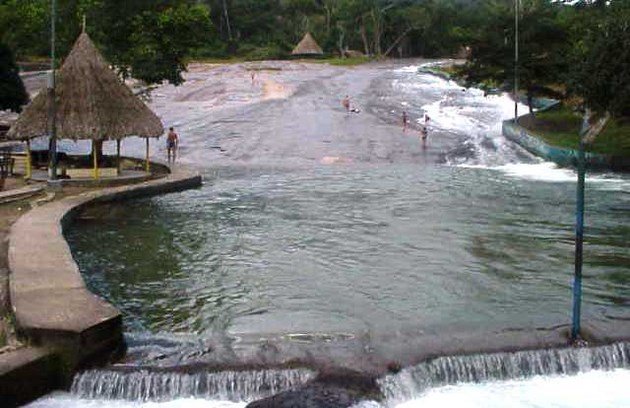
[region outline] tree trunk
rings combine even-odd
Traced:
[[[343,58],[345,57],[345,53],[344,44],[345,33],[343,29],[340,29],[339,37],[338,42],[338,47],[340,54],[341,58]]]
[[[386,51],[384,55],[386,58],[400,41],[413,29],[413,27],[409,27],[394,41]]]
[[[330,35],[331,16],[331,12],[330,8],[326,5],[324,5],[324,7],[326,14],[326,32],[327,36]]]
[[[223,16],[226,23],[227,32],[228,36],[228,40],[231,41],[232,39],[232,35],[230,22],[227,4],[227,0],[223,0],[222,2],[223,8]]]
[[[94,151],[96,154],[96,159],[98,163],[102,163],[103,153],[103,140],[95,140],[93,141],[94,145]]]
[[[360,32],[361,36],[364,46],[364,50],[366,55],[370,55],[370,50],[365,27],[365,23],[363,17],[361,17]]]
[[[378,9],[373,9],[371,12],[374,27],[373,40],[373,49],[375,54],[379,57],[382,55],[381,49],[381,27],[380,14]]]
[[[529,87],[527,90],[527,102],[529,110],[529,114],[533,117],[534,117],[533,104],[533,94],[531,89]]]
[[[590,144],[594,142],[596,138],[604,129],[612,117],[608,111],[597,119],[596,115],[588,108],[585,114],[584,121],[582,129],[582,136],[585,143]]]

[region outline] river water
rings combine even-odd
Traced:
[[[160,88],[152,103],[167,125],[174,124],[182,137],[181,162],[200,170],[205,185],[197,190],[117,204],[85,212],[66,235],[89,286],[124,312],[130,350],[126,365],[170,366],[199,362],[230,365],[238,361],[282,363],[303,353],[360,360],[388,337],[388,348],[402,347],[409,337],[454,332],[489,332],[556,327],[570,322],[575,192],[575,174],[536,159],[500,136],[501,121],[511,116],[514,107],[506,96],[484,96],[481,92],[417,72],[417,66],[372,65],[351,69],[323,68],[294,69],[289,65],[262,72],[261,79],[281,85],[293,95],[250,102],[261,90],[231,71],[193,72],[184,89]],[[584,317],[612,325],[630,320],[630,177],[606,173],[589,175],[587,182],[584,299]],[[448,385],[408,395],[402,406],[434,406],[455,403],[462,406],[540,406],[618,406],[630,403],[630,394],[620,384],[628,381],[628,370],[583,373],[575,377],[547,377],[477,385]],[[137,406],[140,402],[117,402],[60,395],[40,403],[44,406],[97,406]],[[586,382],[606,383],[613,390],[602,399],[566,400],[564,392]],[[240,87],[234,96],[209,105],[201,96],[221,86]],[[175,399],[145,406],[205,406],[203,400]],[[424,113],[429,115],[427,143],[422,143],[418,135]],[[359,113],[345,113],[339,101],[347,93]],[[404,133],[399,123],[403,109],[411,116],[411,128]],[[532,388],[547,390],[530,396]],[[215,406],[242,406],[222,402]]]

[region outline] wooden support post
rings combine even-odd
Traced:
[[[30,179],[32,176],[32,160],[30,144],[30,139],[27,139],[26,144],[26,160],[25,179]]]
[[[120,155],[121,145],[121,140],[119,139],[116,140],[117,152],[117,173],[119,177],[121,174],[121,159]]]
[[[99,175],[98,162],[97,152],[95,140],[92,140],[92,145],[93,165],[93,178],[95,179],[99,179]]]
[[[149,139],[147,136],[146,141],[146,156],[145,171],[148,173],[150,173],[150,169],[149,154]]]

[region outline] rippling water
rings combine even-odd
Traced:
[[[195,356],[205,353],[203,339],[218,337],[237,343],[244,336],[284,335],[299,342],[315,338],[324,343],[361,334],[368,337],[401,332],[413,328],[424,334],[459,331],[558,326],[570,321],[575,188],[575,174],[536,159],[501,137],[500,124],[514,109],[507,97],[484,97],[480,91],[464,90],[452,83],[416,73],[416,67],[399,68],[378,66],[346,70],[324,68],[308,73],[289,73],[284,79],[293,82],[297,91],[291,99],[210,109],[205,105],[179,101],[164,90],[155,106],[167,123],[176,123],[183,137],[182,160],[203,172],[205,183],[201,189],[91,209],[81,216],[66,235],[89,286],[124,311],[132,359],[144,353],[153,363],[173,352],[172,342],[191,344],[186,350]],[[588,177],[585,249],[584,313],[588,318],[615,323],[630,320],[630,194],[630,177],[598,173]],[[614,385],[608,398],[585,406],[611,406],[629,399],[618,384],[627,377],[627,370],[574,377],[454,386],[431,390],[403,406],[455,403],[464,406],[538,406],[531,390],[559,389],[557,395],[540,394],[544,404],[564,398],[561,391],[591,380]],[[41,402],[42,406],[190,406],[194,405],[239,406],[226,402],[177,399],[171,402],[150,403],[86,400],[61,395]],[[417,133],[425,113],[430,115],[428,144],[421,144]],[[361,114],[345,114],[338,103],[347,92]],[[412,128],[403,134],[399,126],[402,109],[412,118]],[[194,79],[203,92],[203,76]],[[577,399],[565,406],[581,406]]]
[[[213,330],[241,332],[346,332],[392,330],[412,324],[438,330],[439,326],[527,326],[565,322],[569,319],[572,264],[574,185],[516,179],[496,170],[442,166],[399,165],[383,167],[358,166],[291,172],[254,169],[207,172],[204,189],[148,200],[140,200],[112,208],[105,220],[82,219],[69,235],[76,255],[92,286],[122,309],[136,328],[152,331],[205,333]],[[618,193],[593,185],[588,205],[590,226],[586,244],[585,313],[611,319],[627,311],[630,257],[627,250],[628,223],[620,223],[620,217],[630,218]],[[129,243],[98,250],[104,240]]]
[[[205,176],[203,189],[114,205],[97,218],[83,217],[68,234],[74,253],[91,286],[123,310],[132,331],[204,333],[330,333],[385,332],[411,326],[437,332],[442,327],[529,327],[569,322],[573,245],[575,183],[573,173],[537,161],[500,137],[500,119],[513,108],[507,98],[485,98],[476,90],[463,91],[452,83],[404,70],[377,70],[359,77],[371,79],[352,102],[365,108],[364,116],[346,116],[322,100],[336,93],[307,85],[291,100],[260,107],[261,112],[275,111],[278,117],[273,125],[261,120],[257,126],[218,119],[207,124],[233,134],[228,139],[217,136],[211,143],[223,146],[227,153],[207,152],[220,166],[197,161]],[[630,179],[601,174],[588,180],[585,256],[585,314],[600,319],[628,318],[629,293]],[[421,146],[414,129],[404,135],[395,124],[402,108],[417,122],[425,112],[431,115],[429,146]],[[302,161],[292,166],[270,166],[270,159],[286,153],[286,139],[300,134],[296,126],[313,133],[296,140],[312,147],[307,155],[300,149],[289,154]],[[292,122],[293,113],[309,103],[320,108],[323,131],[311,130],[311,123]],[[229,156],[235,145],[258,140],[252,151],[258,159]],[[188,142],[204,149],[203,131],[191,129]],[[323,157],[340,156],[348,160],[330,165],[316,161]],[[342,85],[346,79],[331,78],[324,89]],[[341,130],[348,132],[341,141],[332,137]],[[103,242],[126,242],[101,249]],[[363,134],[367,125],[373,134]],[[288,121],[286,129],[277,122]]]

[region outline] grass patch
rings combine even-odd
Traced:
[[[355,66],[367,63],[373,61],[372,57],[364,56],[359,57],[346,57],[348,58],[335,57],[322,59],[318,59],[308,60],[308,62],[320,63],[329,64],[335,66]]]
[[[579,133],[582,122],[581,115],[572,111],[568,106],[560,105],[552,109],[537,113],[535,117],[526,116],[518,120],[520,124],[550,145],[566,148],[575,149],[579,148]],[[612,119],[601,134],[597,137],[594,143],[586,147],[587,151],[603,154],[626,156],[630,157],[630,117]]]
[[[247,59],[243,57],[238,57],[234,56],[230,57],[221,58],[223,57],[199,57],[190,59],[186,61],[186,64],[195,63],[219,64],[236,64],[240,63],[247,62]]]
[[[309,63],[328,64],[335,66],[356,66],[373,61],[372,57],[354,57],[342,58],[338,57],[303,59],[279,58],[257,59],[244,56],[233,56],[228,58],[212,57],[199,57],[188,60],[187,63],[198,63],[221,64],[236,64],[248,62],[261,62],[266,60],[289,61]]]

